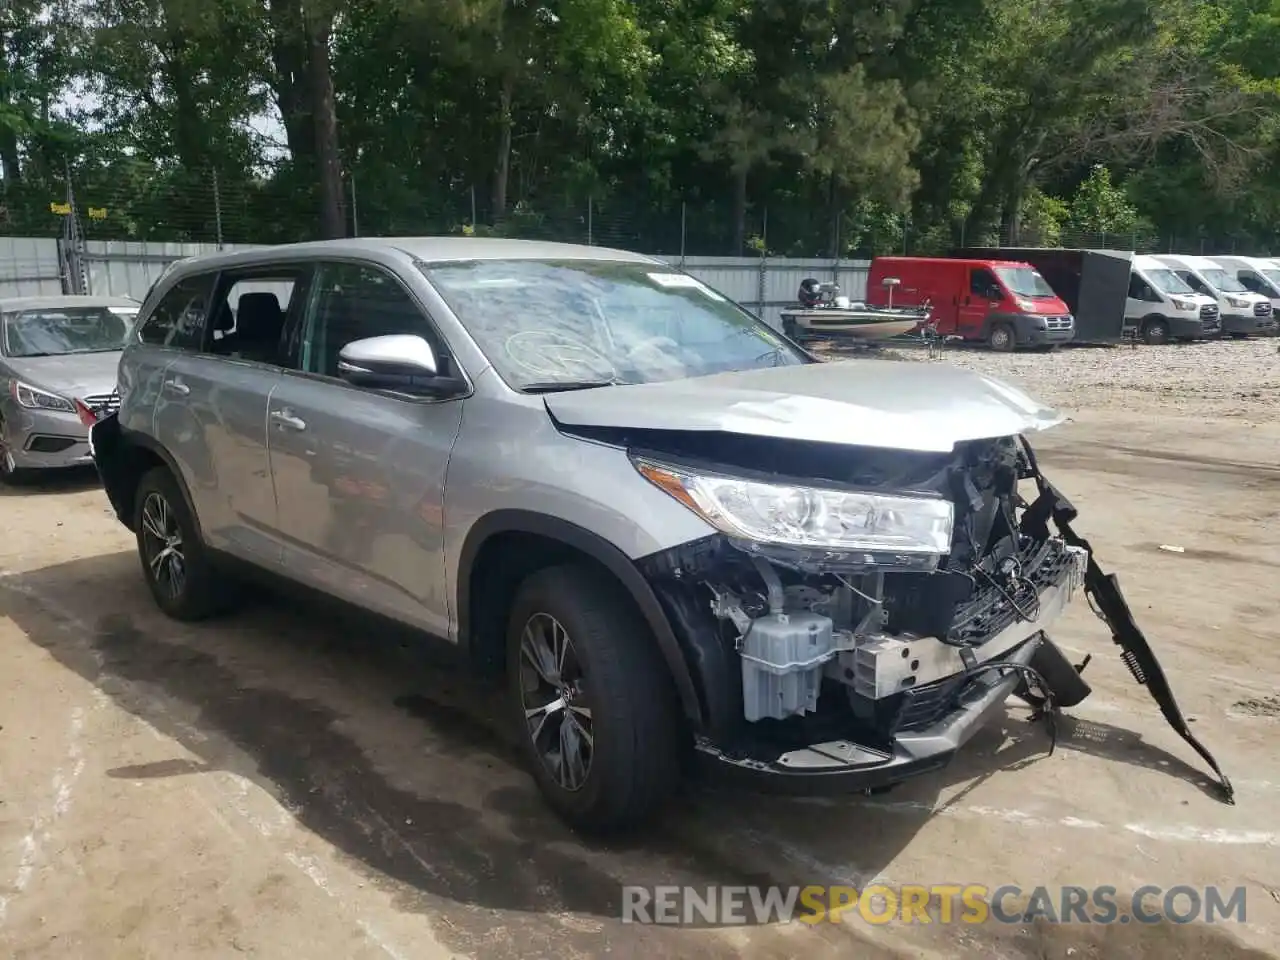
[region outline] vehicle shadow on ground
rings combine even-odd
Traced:
[[[88,466],[46,471],[24,476],[18,481],[0,484],[0,497],[37,497],[45,495],[83,492],[100,486],[100,480],[94,466]]]
[[[193,755],[108,770],[106,776],[142,781],[223,770],[249,778],[276,797],[300,824],[346,856],[405,911],[448,917],[435,932],[452,949],[497,959],[556,951],[596,955],[610,950],[665,949],[682,956],[738,956],[744,947],[721,938],[690,940],[687,931],[621,923],[622,884],[863,885],[883,873],[929,818],[944,786],[1034,761],[1045,753],[1048,738],[1015,714],[981,734],[961,763],[911,785],[911,809],[876,810],[874,802],[850,802],[844,817],[803,800],[763,798],[691,786],[657,828],[625,842],[586,842],[551,817],[517,761],[496,691],[467,678],[440,651],[382,629],[374,636],[355,614],[299,609],[290,599],[270,597],[223,621],[193,626],[174,623],[155,611],[133,554],[124,551],[0,579],[0,614],[10,616],[34,643]],[[998,932],[1008,956],[1046,956],[1047,945],[1125,938],[1118,956],[1134,953],[1135,937],[1152,939],[1153,956],[1254,956],[1214,929],[1185,926],[1079,930],[1065,926]],[[803,939],[807,955],[874,958],[906,955],[860,936],[854,924],[816,924]],[[1203,780],[1198,773],[1157,748],[1128,742],[1123,731],[1109,729],[1105,737],[1068,737],[1064,744]],[[790,957],[799,944],[777,924],[750,930],[746,950],[753,957]],[[495,909],[506,934],[494,940]],[[975,939],[975,957],[991,954]],[[966,956],[952,943],[947,955]]]

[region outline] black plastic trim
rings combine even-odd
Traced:
[[[120,425],[116,414],[111,414],[94,423],[89,432],[95,465],[109,501],[119,521],[132,531],[134,527],[133,490],[141,476],[130,462],[129,450],[145,450],[158,458],[169,469],[182,495],[190,517],[195,525],[197,534],[203,539],[203,533],[193,500],[182,472],[173,456],[153,438],[143,433],[127,430]]]
[[[565,520],[536,512],[519,510],[498,510],[482,516],[471,528],[463,545],[459,560],[456,599],[460,646],[468,648],[471,637],[471,574],[482,547],[491,537],[506,533],[528,533],[558,541],[594,559],[611,572],[628,591],[653,633],[667,665],[686,716],[699,728],[703,727],[704,717],[687,661],[664,610],[653,590],[630,558],[606,539],[582,527]]]
[[[960,749],[1003,708],[1004,703],[1023,681],[1020,672],[997,675],[972,679],[970,688],[961,695],[953,711],[929,728],[896,735],[890,753],[881,753],[881,759],[809,769],[788,767],[776,762],[728,757],[708,740],[700,740],[696,746],[701,769],[709,778],[758,792],[788,795],[845,794],[886,788],[947,766]],[[1001,660],[1006,663],[1027,664],[1041,644],[1051,642],[1041,634],[1033,636]],[[881,751],[866,751],[873,755]]]

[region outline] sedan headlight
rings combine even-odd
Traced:
[[[31,386],[16,380],[12,387],[13,396],[21,406],[32,409],[68,412],[72,413],[76,412],[75,407],[71,400]]]
[[[953,524],[953,504],[946,499],[921,495],[897,495],[780,484],[698,472],[639,458],[634,460],[637,471],[723,533],[739,539],[782,546],[858,552],[939,556],[950,552]]]

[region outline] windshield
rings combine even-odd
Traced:
[[[1150,284],[1161,292],[1168,294],[1191,294],[1195,292],[1191,286],[1170,269],[1155,269],[1153,270],[1145,270],[1144,274]]]
[[[488,260],[418,265],[507,383],[518,389],[555,389],[556,385],[658,382],[723,372],[807,363],[807,358],[773,330],[697,280],[661,264],[579,261]]]
[[[1205,281],[1220,292],[1231,293],[1248,292],[1246,287],[1234,276],[1219,268],[1212,268],[1199,271]]]
[[[14,358],[108,352],[122,349],[131,323],[137,312],[136,308],[99,306],[28,310],[6,315],[3,322],[3,343],[6,355]]]
[[[995,271],[1009,292],[1015,295],[1036,298],[1047,298],[1056,296],[1053,289],[1035,269],[1030,267],[996,267]]]
[[[1262,276],[1268,280],[1273,286],[1280,290],[1280,268],[1274,269],[1265,269],[1261,271]]]

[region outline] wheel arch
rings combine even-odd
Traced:
[[[157,466],[164,466],[172,475],[197,532],[203,537],[200,520],[184,476],[175,459],[163,445],[148,435],[123,429],[114,416],[93,426],[93,456],[108,498],[119,521],[133,532],[136,507],[135,499],[138,485],[147,472]]]
[[[505,624],[505,605],[484,604],[485,591],[495,582],[499,590],[509,589],[534,570],[563,560],[586,559],[606,570],[628,594],[656,640],[686,717],[700,728],[703,723],[702,711],[685,654],[653,589],[632,560],[609,541],[587,529],[564,519],[530,511],[503,509],[482,516],[469,530],[459,556],[456,595],[459,644],[474,664],[488,669],[502,662],[504,629],[495,628],[495,622]],[[517,559],[495,560],[504,547],[517,549],[523,545],[537,545],[545,562],[521,564]]]

